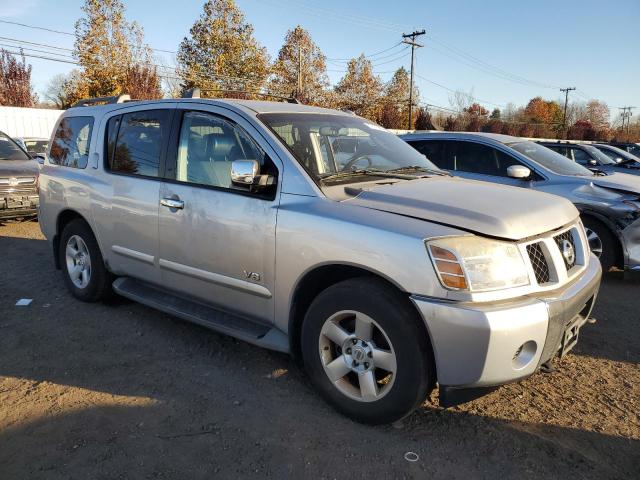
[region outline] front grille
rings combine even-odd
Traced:
[[[549,282],[550,276],[549,266],[541,246],[540,242],[531,244],[526,247],[534,272],[538,284],[544,284]]]
[[[554,239],[562,255],[564,262],[566,270],[568,271],[575,266],[576,262],[576,247],[571,229],[554,237]],[[571,247],[572,254],[564,255],[564,248],[565,242],[568,242]]]

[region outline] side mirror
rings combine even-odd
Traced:
[[[508,177],[518,179],[528,179],[531,175],[531,170],[525,166],[519,165],[512,165],[507,168],[507,173]]]
[[[588,163],[590,164],[588,165],[596,166],[598,165],[597,161],[593,159],[590,159]]]
[[[242,160],[233,160],[231,167],[231,180],[233,184],[249,186],[254,184],[259,174],[259,164],[257,160],[252,160],[244,159]]]
[[[615,162],[617,163],[621,163],[623,162],[623,158],[619,157],[617,157],[616,159],[615,157]]]
[[[36,154],[34,158],[37,160],[40,165],[44,165],[46,158],[46,154],[42,153],[38,153],[40,154]]]

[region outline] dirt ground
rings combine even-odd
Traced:
[[[376,427],[360,425],[334,412],[315,394],[303,372],[286,355],[265,351],[122,299],[112,305],[80,303],[67,293],[36,222],[0,225],[0,479],[241,478],[465,478],[595,478],[640,478],[640,285],[623,282],[619,272],[606,275],[595,311],[597,324],[584,326],[578,347],[550,374],[539,374],[460,407],[443,410],[429,402],[399,425]],[[14,306],[21,297],[34,299],[30,306]],[[403,458],[408,451],[417,453],[418,461],[410,462]]]

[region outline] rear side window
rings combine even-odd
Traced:
[[[162,149],[169,132],[170,110],[149,110],[130,113],[110,119],[107,126],[107,168],[112,172],[150,177],[158,177]]]
[[[453,169],[453,162],[449,161],[447,156],[445,155],[446,141],[441,141],[418,140],[407,142],[419,152],[427,157],[427,159],[431,161],[441,169]]]
[[[75,168],[86,168],[89,154],[89,147],[94,120],[93,117],[85,116],[79,116],[77,117],[66,117],[62,119],[58,125],[49,153],[49,162],[57,165]]]

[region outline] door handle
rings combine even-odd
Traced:
[[[160,204],[166,207],[174,209],[183,209],[184,207],[184,201],[178,199],[172,198],[162,198],[160,202]]]

